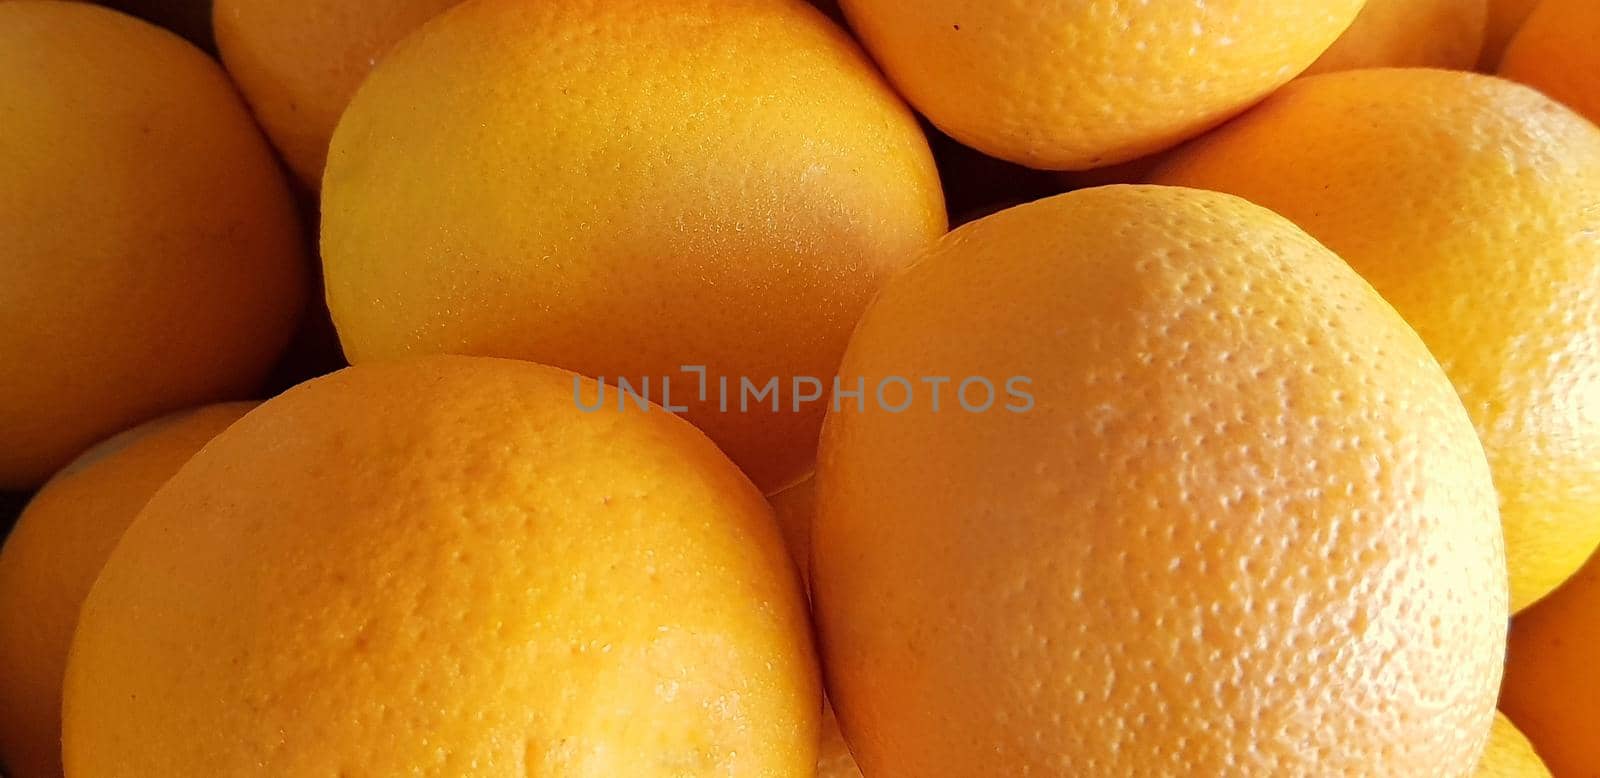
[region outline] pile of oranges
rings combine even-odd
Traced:
[[[1600,61],[1600,4],[1590,0],[1082,0],[1075,2],[716,0],[0,0],[0,516],[11,529],[0,552],[0,774],[10,778],[449,776],[577,778],[977,778],[981,776],[1383,776],[1387,778],[1600,777]]]

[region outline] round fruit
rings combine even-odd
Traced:
[[[156,495],[116,548],[84,606],[64,686],[64,759],[70,775],[325,777],[330,775],[807,776],[815,769],[821,699],[802,593],[763,495],[696,429],[662,409],[579,411],[574,399],[595,394],[595,383],[543,365],[485,358],[435,357],[355,367],[303,385],[261,406],[207,446]]]
[[[942,195],[927,143],[914,118],[845,33],[801,0],[546,0],[478,0],[434,21],[396,48],[359,92],[336,132],[325,182],[323,244],[329,301],[346,353],[357,363],[416,353],[462,353],[529,359],[640,387],[648,379],[654,401],[680,407],[769,493],[791,484],[811,466],[825,402],[800,403],[832,378],[852,327],[881,280],[945,230]]]
[[[1237,121],[1169,156],[1152,181],[1230,192],[1285,215],[1350,262],[1416,329],[1450,374],[1485,444],[1500,494],[1511,575],[1512,605],[1520,611],[1571,576],[1600,542],[1600,419],[1587,405],[1600,391],[1600,237],[1600,129],[1536,92],[1503,80],[1466,73],[1416,69],[1351,71],[1298,80]]]
[[[1141,2],[974,2],[970,0],[842,0],[841,4],[854,29],[909,100],[936,125],[959,140],[993,156],[1038,168],[1079,170],[1120,163],[1176,145],[1249,106],[1311,65],[1351,24],[1364,0],[1280,0],[1276,2],[1203,3],[1192,0],[1145,0]]]
[[[1490,740],[1473,778],[1551,778],[1551,774],[1530,743],[1511,721],[1502,714],[1497,714],[1490,735]]]
[[[1307,72],[1316,73],[1378,67],[1416,66],[1466,70],[1475,67],[1483,48],[1489,0],[1369,0],[1352,26]]]
[[[886,400],[831,412],[820,451],[812,587],[834,707],[864,772],[875,778],[1046,775],[1305,775],[1467,776],[1477,761],[1492,720],[1505,639],[1505,569],[1490,473],[1470,423],[1441,368],[1399,316],[1339,259],[1281,217],[1232,197],[1187,189],[1120,186],[1081,191],[1004,212],[956,231],[880,293],[852,341],[840,377],[884,392]],[[929,383],[911,397],[890,378],[951,380],[937,407]]]
[[[1592,0],[1545,0],[1529,18],[1511,44],[1500,67],[1501,75],[1534,87],[1583,114],[1596,123],[1600,123],[1600,4]]]
[[[1596,722],[1600,722],[1600,667],[1595,660],[1595,647],[1600,644],[1600,555],[1595,556],[1580,573],[1544,601],[1517,617],[1513,622],[1502,703],[1504,709],[1526,733],[1557,777],[1600,775],[1600,738],[1595,737]]]
[[[1504,51],[1526,20],[1542,0],[1488,0],[1488,17],[1484,48],[1479,61],[1479,69],[1488,72],[1494,71],[1501,61]]]
[[[0,102],[6,113],[0,144],[0,376],[0,490],[34,487],[96,441],[168,411],[251,392],[292,332],[304,298],[306,260],[295,207],[277,163],[221,69],[201,52],[169,33],[124,15],[85,3],[20,1],[0,3]]]
[[[301,181],[313,190],[319,188],[331,136],[341,114],[368,73],[393,45],[437,14],[457,4],[461,0],[216,0],[213,19],[218,47],[225,65],[272,140]]]
[[[0,699],[29,703],[0,705],[0,762],[19,776],[61,776],[60,703],[67,655],[81,604],[120,536],[149,499],[197,450],[254,406],[248,402],[210,406],[165,417],[120,434],[91,449],[48,482],[28,506],[0,553],[0,668]]]

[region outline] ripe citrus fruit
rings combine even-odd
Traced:
[[[1287,216],[1350,262],[1414,326],[1453,379],[1483,439],[1500,492],[1515,610],[1528,606],[1572,574],[1600,542],[1600,415],[1600,352],[1591,347],[1600,337],[1600,129],[1532,90],[1493,77],[1418,69],[1353,71],[1300,79],[1245,116],[1170,156],[1151,180],[1234,193]]]
[[[1490,740],[1473,778],[1551,778],[1551,774],[1530,743],[1511,721],[1502,714],[1497,714],[1490,735]]]
[[[1528,17],[1542,0],[1489,0],[1487,22],[1484,48],[1479,61],[1479,69],[1488,72],[1494,71],[1501,61],[1504,51]]]
[[[845,33],[801,0],[478,0],[435,20],[397,47],[362,88],[336,132],[325,181],[323,245],[330,306],[348,356],[357,363],[412,353],[450,352],[529,359],[612,380],[651,381],[654,401],[681,407],[767,492],[788,486],[810,467],[825,402],[799,403],[832,377],[852,327],[880,280],[945,230],[943,201],[927,142],[914,118]],[[777,384],[764,400],[741,394],[745,380],[756,390]]]
[[[144,22],[87,3],[22,1],[0,3],[0,104],[6,112],[0,150],[0,376],[0,489],[33,488],[97,440],[171,410],[250,393],[289,338],[303,301],[306,259],[294,204],[276,161],[220,68],[193,46]]]
[[[81,604],[119,537],[153,494],[203,445],[254,406],[235,402],[182,412],[136,427],[92,448],[51,480],[29,504],[0,553],[0,669],[0,699],[18,702],[0,706],[0,762],[19,778],[61,775],[60,739],[61,687],[69,647]]]
[[[1555,775],[1565,778],[1600,775],[1600,738],[1596,738],[1596,722],[1600,722],[1600,666],[1596,662],[1595,646],[1600,645],[1600,555],[1596,556],[1572,579],[1545,600],[1513,620],[1502,706],[1532,741]]]
[[[874,778],[1048,775],[1305,775],[1466,776],[1477,761],[1492,720],[1506,633],[1505,567],[1489,469],[1468,419],[1442,370],[1396,313],[1337,257],[1279,216],[1230,196],[1176,188],[1118,186],[1085,190],[1003,212],[958,230],[885,288],[862,320],[841,369],[846,386],[888,387],[883,403],[844,403],[830,414],[820,452],[811,584],[833,704],[864,773]],[[951,379],[936,411],[931,385],[917,385],[913,403],[891,377]],[[1015,384],[1028,399],[990,405],[982,382]]]
[[[1512,42],[1500,66],[1501,75],[1532,86],[1583,114],[1594,122],[1600,123],[1600,4],[1592,0],[1545,0],[1535,11]]]
[[[303,385],[269,401],[211,442],[154,497],[113,553],[85,603],[67,672],[64,696],[64,759],[71,775],[322,777],[331,775],[810,776],[816,765],[821,700],[803,596],[764,498],[698,430],[665,411],[578,410],[574,395],[593,396],[597,386],[564,371],[524,362],[468,356],[361,365]]]
[[[1280,2],[1204,3],[1191,0],[1148,0],[1138,3],[1094,2],[974,2],[970,0],[842,0],[841,5],[855,30],[908,99],[936,125],[959,140],[993,156],[1038,168],[1079,170],[1120,163],[1175,145],[1247,107],[1311,65],[1352,22],[1364,0],[1284,0]]]
[[[212,17],[219,51],[226,66],[272,140],[301,181],[313,190],[320,187],[328,146],[339,117],[370,70],[392,46],[423,23],[461,0],[217,0]]]
[[[1458,69],[1475,68],[1483,47],[1489,0],[1368,0],[1351,27],[1307,72],[1315,73],[1390,66],[1419,66]]]

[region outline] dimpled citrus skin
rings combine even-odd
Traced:
[[[946,229],[942,194],[927,142],[914,118],[843,31],[801,0],[481,0],[441,16],[395,49],[361,90],[336,133],[325,183],[323,245],[330,306],[347,354],[356,363],[411,353],[465,353],[528,359],[610,379],[651,377],[655,401],[681,406],[767,492],[790,485],[810,467],[825,403],[813,401],[794,413],[791,377],[831,378],[855,321],[881,279]],[[741,378],[759,386],[780,377],[780,412],[755,400],[739,411]],[[699,403],[699,381],[682,366],[706,366],[710,390]],[[730,381],[728,411],[721,411],[717,379]],[[670,399],[660,393],[665,376],[672,376]]]
[[[1173,146],[1238,112],[1304,70],[1352,23],[1364,0],[1211,0],[1148,0],[1136,4],[1114,0],[842,0],[841,5],[857,34],[912,104],[945,132],[990,155],[1038,168],[1080,170],[1123,162]]]
[[[1479,61],[1479,69],[1488,72],[1494,71],[1502,59],[1504,51],[1526,20],[1542,0],[1489,0],[1488,17],[1484,48]]]
[[[1317,73],[1377,67],[1432,67],[1470,70],[1476,65],[1483,47],[1489,0],[1369,0],[1352,26],[1306,73]]]
[[[149,24],[85,3],[19,1],[0,4],[0,102],[7,114],[0,143],[0,358],[0,489],[31,489],[98,440],[165,412],[251,392],[289,337],[304,299],[305,256],[295,208],[277,163],[221,69],[193,46]]]
[[[461,0],[217,0],[212,17],[221,58],[266,131],[300,180],[312,190],[320,186],[330,140],[340,115],[369,71],[394,44],[437,14],[457,4]]]
[[[1502,706],[1534,744],[1556,776],[1579,778],[1600,774],[1600,738],[1595,737],[1596,722],[1600,722],[1600,666],[1596,662],[1595,646],[1600,645],[1600,554],[1595,557],[1573,578],[1546,599],[1517,617],[1512,625]]]
[[[202,446],[254,406],[250,403],[228,403],[186,411],[143,424],[92,448],[52,479],[28,505],[0,553],[0,668],[0,699],[27,702],[0,706],[0,763],[19,778],[61,776],[60,721],[61,683],[80,605],[122,533],[153,494]]]
[[[1512,605],[1518,611],[1551,591],[1576,570],[1600,542],[1600,383],[1600,354],[1592,346],[1600,335],[1600,129],[1534,91],[1499,79],[1465,73],[1416,69],[1352,71],[1298,80],[1245,116],[1170,156],[1151,181],[1208,188],[1240,195],[1290,218],[1350,262],[1413,325],[1450,374],[1485,444],[1500,494],[1511,575]]]
[[[305,384],[265,404],[212,442],[158,493],[116,549],[84,606],[65,685],[65,756],[68,774],[102,776],[640,776],[808,776],[815,766],[821,700],[802,592],[763,497],[699,431],[663,410],[580,412],[572,373],[529,363],[466,356],[360,366]]]
[[[1507,50],[1499,71],[1502,76],[1530,85],[1581,113],[1596,123],[1600,123],[1600,4],[1590,0],[1546,0],[1528,19]]]
[[[1551,773],[1527,739],[1504,714],[1497,713],[1492,727],[1488,744],[1473,778],[1551,778]]]
[[[1505,570],[1488,468],[1469,422],[1440,368],[1394,311],[1332,254],[1283,219],[1233,197],[1185,189],[1121,186],[1084,190],[1000,213],[951,233],[919,263],[889,283],[864,318],[841,368],[844,381],[885,376],[1028,377],[1033,409],[966,413],[947,394],[936,412],[927,391],[903,414],[849,404],[829,416],[820,451],[811,585],[832,702],[864,772],[871,777],[1304,775],[1465,776],[1476,762],[1491,723],[1505,639]]]

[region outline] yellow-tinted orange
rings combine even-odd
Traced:
[[[302,182],[313,189],[319,188],[330,140],[340,115],[368,73],[393,45],[437,14],[457,4],[461,0],[218,0],[214,5],[213,22],[220,56],[266,131]]]
[[[473,357],[435,357],[353,367],[273,398],[212,441],[153,498],[116,548],[85,603],[68,667],[64,696],[64,758],[68,775],[206,776],[304,778],[406,775],[809,778],[816,767],[821,699],[803,595],[765,499],[701,432],[662,409],[582,412],[574,394],[593,397],[596,385],[564,371],[524,362]]]
[[[152,495],[203,445],[254,406],[248,403],[231,403],[182,412],[135,427],[94,447],[50,480],[26,508],[0,553],[0,669],[0,699],[19,703],[0,705],[0,764],[16,778],[44,778],[61,775],[60,740],[61,686],[71,639],[82,602],[118,539]]]
[[[173,34],[119,13],[85,3],[24,1],[0,3],[0,103],[6,114],[0,136],[0,434],[0,489],[31,489],[98,440],[153,417],[196,404],[249,395],[288,339],[303,303],[306,263],[296,211],[278,164],[220,67]]]
[[[945,230],[943,201],[927,142],[914,118],[845,33],[802,0],[479,0],[437,19],[394,49],[358,94],[336,132],[325,182],[323,245],[329,302],[346,352],[357,363],[416,353],[450,352],[529,359],[639,386],[648,377],[654,401],[680,406],[767,492],[790,485],[811,466],[825,403],[793,403],[832,377],[852,327],[880,280]],[[746,380],[756,393],[775,380],[778,394],[744,401]],[[705,368],[705,394],[697,377],[682,366]]]
[[[1483,48],[1489,0],[1368,0],[1365,6],[1351,27],[1307,72],[1316,73],[1376,67],[1431,67],[1455,69],[1475,68]]]
[[[1535,91],[1503,80],[1469,73],[1417,69],[1352,71],[1297,80],[1247,115],[1172,155],[1151,180],[1232,192],[1287,216],[1350,262],[1418,331],[1453,379],[1483,439],[1501,496],[1514,608],[1520,610],[1551,591],[1578,568],[1600,542],[1600,359],[1593,345],[1600,337],[1600,129]]]
[[[1489,742],[1473,778],[1551,778],[1551,773],[1527,739],[1504,714],[1497,714],[1490,735]]]
[[[1553,773],[1560,778],[1600,775],[1600,738],[1595,737],[1596,722],[1600,722],[1600,664],[1596,663],[1595,647],[1600,644],[1600,555],[1596,556],[1574,577],[1544,601],[1516,617],[1512,626],[1502,707],[1530,739]]]
[[[872,778],[1117,775],[1300,775],[1469,776],[1490,730],[1504,649],[1507,593],[1495,498],[1484,453],[1445,374],[1401,318],[1336,256],[1279,216],[1230,196],[1177,188],[1119,186],[1084,190],[1000,213],[956,231],[885,288],[865,316],[843,363],[843,380],[952,376],[936,411],[930,384],[899,414],[906,391],[889,387],[887,404],[831,411],[820,450],[812,586],[831,699],[864,773]]]
[[[1038,168],[1082,170],[1124,162],[1173,146],[1247,107],[1308,67],[1350,26],[1364,0],[1281,0],[1274,2],[1195,2],[1191,0],[1146,0],[1142,2],[976,2],[972,0],[842,0],[841,5],[856,32],[909,100],[936,125],[959,140],[993,156]]]
[[[1532,86],[1581,113],[1596,123],[1600,123],[1600,4],[1591,0],[1544,0],[1528,19],[1511,44],[1500,66],[1500,75]]]

